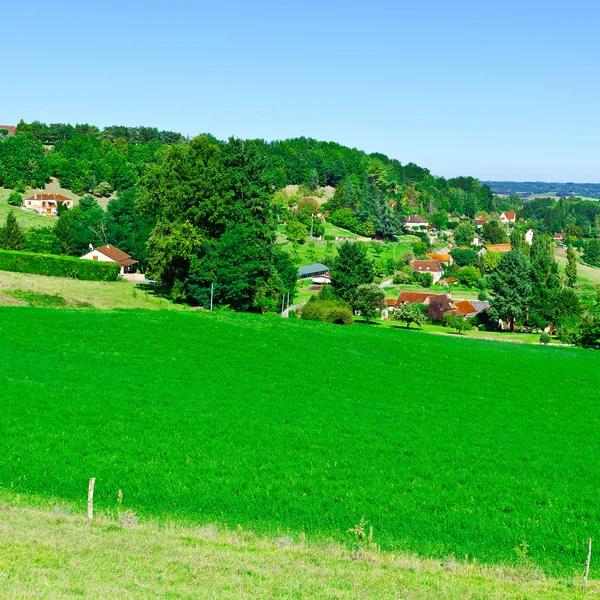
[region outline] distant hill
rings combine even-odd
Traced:
[[[591,198],[600,198],[600,183],[547,182],[526,182],[504,181],[485,181],[495,194],[504,194],[508,195],[517,194],[527,197],[543,194],[547,194],[550,196],[575,196]]]

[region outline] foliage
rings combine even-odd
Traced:
[[[475,226],[469,221],[463,221],[456,227],[453,234],[456,245],[461,246],[470,246],[472,245],[475,233]]]
[[[406,323],[406,328],[408,329],[411,323],[415,323],[419,328],[425,321],[424,306],[418,303],[405,303],[396,308],[393,314],[393,319],[402,322]]]
[[[18,207],[22,205],[22,196],[19,192],[14,191],[9,194],[9,195],[7,199],[7,203],[10,205]]]
[[[546,332],[542,332],[540,335],[540,344],[547,345],[551,342],[551,338],[552,339],[550,334]]]
[[[565,273],[568,287],[574,287],[577,281],[577,256],[575,250],[570,244],[567,249],[567,264],[565,269]]]
[[[13,210],[10,210],[6,218],[5,225],[0,230],[0,248],[7,250],[21,250],[24,242],[24,233],[18,222]]]
[[[484,252],[479,261],[480,269],[483,273],[488,274],[492,272],[497,269],[499,265],[502,258],[502,253],[490,251]]]
[[[337,300],[323,300],[312,297],[310,301],[302,308],[302,319],[309,320],[323,321],[336,324],[353,325],[354,321],[353,313],[348,306],[344,302]]]
[[[481,231],[483,239],[489,244],[495,245],[496,244],[501,244],[508,243],[509,241],[506,231],[503,229],[497,221],[489,221],[484,224]]]
[[[531,249],[531,268],[530,272],[531,282],[531,294],[529,304],[528,322],[534,327],[543,328],[553,321],[556,307],[557,297],[562,288],[562,284],[558,269],[558,265],[554,259],[554,247],[552,239],[546,235],[537,235],[534,240]]]
[[[332,279],[333,289],[340,298],[349,304],[354,308],[356,300],[357,291],[360,285],[372,283],[374,277],[373,262],[368,258],[366,246],[359,242],[354,243],[346,242],[338,247],[338,253],[332,264],[330,271]]]
[[[447,312],[448,302],[444,297],[435,296],[430,299],[425,315],[428,318],[433,322],[441,322]]]
[[[23,245],[23,251],[47,254],[61,254],[61,243],[59,239],[56,235],[53,227],[34,227],[26,230]]]
[[[308,231],[306,226],[298,220],[293,220],[288,223],[285,233],[287,239],[291,242],[300,244],[305,242],[308,235]]]
[[[70,257],[4,250],[0,250],[0,271],[8,271],[60,277],[69,277],[83,280],[96,281],[114,281],[118,279],[120,265],[114,263],[85,260]]]
[[[456,273],[456,277],[460,283],[470,287],[475,287],[478,283],[481,277],[481,273],[476,267],[470,266],[465,266]]]
[[[385,291],[375,284],[364,284],[359,286],[356,291],[354,307],[366,321],[368,323],[377,316],[385,305]]]
[[[453,316],[449,322],[449,326],[454,329],[455,329],[458,334],[462,334],[462,332],[470,330],[472,327],[472,323],[470,319],[464,318],[461,316]]]
[[[454,248],[450,253],[453,259],[455,264],[460,267],[470,266],[474,265],[478,258],[477,253],[474,249],[470,248],[464,249],[458,248]]]
[[[25,192],[25,187],[44,187],[50,176],[49,162],[42,144],[30,135],[18,135],[8,137],[0,142],[0,185],[21,192]]]
[[[512,331],[516,320],[520,320],[525,317],[531,294],[530,268],[522,252],[518,250],[512,250],[504,254],[497,269],[490,275],[491,313],[494,319],[501,319],[509,324]]]
[[[583,256],[585,262],[593,266],[600,267],[600,239],[592,239],[587,241],[584,247]]]

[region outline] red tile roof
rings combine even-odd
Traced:
[[[131,256],[126,253],[121,251],[113,246],[109,245],[107,245],[94,249],[103,254],[115,262],[127,266],[139,262],[132,259],[131,260]]]
[[[504,211],[502,214],[509,220],[515,220],[516,218],[516,213],[513,211]]]
[[[511,248],[510,244],[497,244],[493,245],[487,245],[485,246],[486,250],[494,252],[501,252],[503,253],[508,252],[512,249]]]
[[[407,303],[424,303],[427,299],[437,295],[434,293],[425,293],[411,292],[407,292],[401,291],[396,301],[396,305]]]
[[[61,194],[53,193],[42,193],[36,194],[25,198],[25,200],[43,200],[45,201],[52,200],[64,202],[65,201],[72,201],[72,199],[65,196]]]
[[[452,259],[451,258],[450,254],[437,253],[433,253],[429,254],[429,252],[427,255],[431,260],[443,262],[448,262]]]
[[[454,302],[456,309],[455,315],[462,316],[477,312],[477,309],[467,300],[458,300]]]
[[[15,134],[15,126],[4,125],[0,125],[0,130],[4,130],[3,129],[8,131],[8,135],[10,135],[14,136]]]

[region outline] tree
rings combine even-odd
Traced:
[[[570,288],[574,287],[577,281],[577,256],[573,246],[569,245],[567,249],[567,264],[565,270],[567,280],[567,284]]]
[[[557,296],[562,287],[558,266],[554,258],[554,246],[553,241],[548,235],[537,235],[531,247],[531,293],[528,318],[529,324],[535,327],[544,328],[553,320]]]
[[[19,225],[16,217],[13,211],[11,209],[6,218],[5,226],[0,229],[0,247],[7,250],[21,250],[24,242],[24,233],[22,229]]]
[[[587,242],[584,247],[583,256],[584,260],[589,264],[593,266],[600,266],[600,239],[592,239]]]
[[[11,192],[7,199],[8,204],[13,206],[17,206],[17,207],[22,205],[22,196],[18,192],[14,191],[12,192]]]
[[[423,324],[426,318],[421,305],[417,303],[406,303],[396,308],[393,314],[393,319],[402,322],[406,322],[406,328],[408,329],[411,323],[415,323],[419,328]]]
[[[464,249],[458,248],[454,248],[450,253],[453,259],[455,264],[460,267],[470,266],[474,265],[477,259],[477,252],[470,248]]]
[[[489,277],[491,289],[491,314],[496,319],[500,319],[510,324],[511,331],[513,331],[515,321],[525,317],[531,294],[530,268],[522,252],[518,250],[512,250],[504,254],[497,269]]]
[[[380,287],[375,284],[363,284],[358,287],[356,291],[355,302],[355,308],[365,320],[368,323],[374,318],[385,305],[385,293]]]
[[[479,265],[482,272],[488,274],[494,271],[499,265],[502,257],[502,253],[490,251],[486,251],[482,256],[479,262]]]
[[[469,331],[472,327],[472,323],[470,319],[464,318],[460,316],[454,316],[450,321],[450,326],[460,335],[464,331]]]
[[[309,190],[314,191],[318,190],[319,184],[319,175],[317,170],[313,168],[308,172],[305,183]]]
[[[503,229],[497,221],[491,221],[485,223],[482,228],[482,236],[486,242],[493,245],[498,244],[508,243],[508,237],[505,230]]]
[[[306,239],[308,235],[308,231],[305,225],[299,221],[295,220],[291,220],[288,224],[285,231],[286,237],[290,242],[303,243]]]
[[[464,266],[456,275],[459,282],[470,287],[475,287],[480,279],[481,277],[480,271],[476,267],[470,266]]]
[[[26,230],[23,246],[23,250],[30,252],[50,254],[60,254],[61,250],[61,244],[52,227],[33,227]]]
[[[364,222],[362,228],[362,234],[366,237],[374,237],[376,233],[375,228],[373,222],[369,216]]]
[[[443,297],[435,296],[429,300],[430,301],[427,307],[426,316],[428,318],[433,322],[439,322],[443,320],[444,316],[448,310],[449,306],[448,300]]]
[[[454,238],[456,245],[461,246],[470,246],[472,245],[475,233],[475,229],[474,225],[466,221],[462,221],[464,222],[459,223],[454,232]]]
[[[372,262],[368,259],[366,247],[362,243],[358,242],[353,243],[345,242],[338,249],[338,254],[334,261],[330,270],[333,288],[337,295],[343,300],[351,304],[353,309],[355,304],[357,290],[360,285],[369,284],[373,281],[375,275]]]

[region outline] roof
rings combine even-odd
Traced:
[[[456,316],[470,315],[472,313],[477,313],[476,309],[470,301],[466,300],[458,300],[453,303],[456,308]]]
[[[46,200],[65,201],[72,201],[72,199],[61,194],[53,193],[45,194],[44,192],[39,194],[35,194],[24,199],[27,200],[43,200],[48,201]]]
[[[492,245],[486,245],[485,247],[487,251],[497,252],[501,252],[503,253],[508,252],[512,249],[511,248],[510,244],[496,244]]]
[[[431,259],[435,261],[446,262],[450,262],[451,258],[450,254],[438,253],[428,253],[427,256]]]
[[[413,260],[411,264],[412,271],[427,272],[443,272],[444,268],[443,264],[437,260]]]
[[[329,271],[329,269],[326,265],[319,263],[305,265],[298,267],[298,272],[299,276],[302,276],[314,274],[321,274]]]
[[[444,282],[449,283],[454,283],[458,281],[457,278],[453,277],[447,277],[440,281]]]
[[[559,232],[561,233],[556,233],[553,235],[554,239],[561,240],[563,240],[565,237],[565,233],[563,232]]]
[[[428,220],[424,218],[419,215],[411,215],[406,219],[406,223],[419,224],[428,224]]]
[[[401,291],[396,301],[396,305],[407,303],[411,304],[414,303],[423,303],[429,298],[437,294],[433,293],[405,292]]]
[[[107,245],[94,249],[101,253],[109,258],[115,262],[127,266],[137,263],[139,261],[132,260],[130,255],[126,253],[121,251],[113,246],[107,244]]]
[[[477,224],[482,224],[486,222],[488,220],[484,217],[478,217],[474,219],[474,222]]]
[[[8,135],[12,135],[14,136],[16,132],[15,131],[15,126],[5,125],[0,125],[0,130],[4,130],[3,129],[8,131]]]
[[[511,220],[515,220],[516,218],[516,213],[513,211],[505,211],[501,214],[504,215],[507,219]]]
[[[386,298],[385,301],[386,306],[395,306],[397,303],[397,299],[393,298]]]

